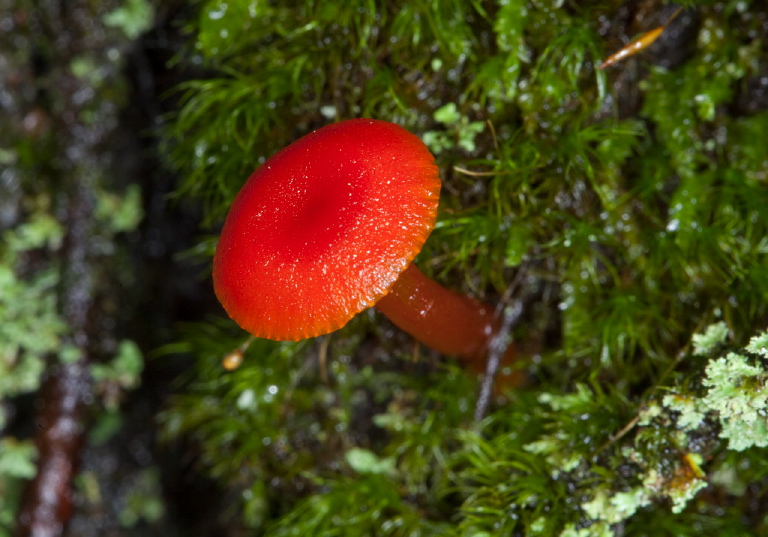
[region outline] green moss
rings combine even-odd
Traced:
[[[16,499],[20,495],[24,480],[31,479],[36,474],[36,467],[34,463],[37,453],[32,441],[20,441],[11,437],[5,436],[0,439],[0,536],[10,536],[12,529],[15,525],[15,517]]]
[[[531,386],[506,395],[480,425],[470,422],[477,392],[474,381],[428,352],[414,363],[412,346],[372,311],[361,315],[341,331],[320,341],[297,344],[256,343],[241,370],[225,374],[213,364],[239,344],[236,328],[224,319],[197,326],[184,345],[199,361],[184,390],[163,416],[168,437],[188,434],[200,444],[203,465],[226,486],[242,491],[246,526],[288,534],[613,535],[759,534],[766,523],[742,517],[738,499],[700,493],[710,475],[721,475],[724,491],[764,490],[760,480],[737,466],[727,448],[741,448],[751,469],[763,468],[763,365],[767,336],[759,336],[746,351],[721,352],[729,345],[739,346],[765,322],[768,293],[766,157],[767,112],[744,108],[743,95],[767,65],[759,40],[765,8],[745,2],[686,2],[690,53],[672,67],[651,66],[652,49],[603,72],[593,68],[610,46],[604,34],[621,33],[622,7],[614,2],[593,8],[512,0],[498,3],[428,1],[383,7],[362,1],[347,5],[204,3],[192,31],[209,77],[183,85],[182,109],[170,124],[166,144],[171,163],[184,173],[177,195],[195,197],[206,203],[205,227],[220,223],[233,196],[258,163],[301,135],[330,121],[366,116],[395,121],[423,137],[437,155],[444,186],[438,223],[416,263],[445,284],[496,304],[510,290],[526,302],[526,317],[513,336],[534,353],[519,364],[534,380]],[[210,255],[213,242],[205,239],[197,251]],[[360,504],[344,504],[343,496],[360,496]]]

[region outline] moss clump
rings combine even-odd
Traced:
[[[245,518],[234,517],[231,524],[287,534],[500,535],[613,535],[615,528],[632,535],[740,534],[765,530],[762,518],[743,515],[739,497],[706,493],[705,473],[727,476],[733,463],[727,445],[757,412],[762,378],[755,357],[688,359],[689,354],[717,350],[726,332],[739,344],[763,326],[768,295],[766,156],[762,142],[768,129],[768,107],[752,89],[768,67],[760,43],[765,7],[735,1],[689,2],[655,47],[604,72],[593,67],[606,54],[611,34],[626,39],[665,23],[674,8],[641,6],[629,26],[618,2],[592,9],[512,0],[498,4],[430,1],[383,7],[363,1],[334,6],[291,1],[277,5],[207,1],[190,27],[195,40],[188,56],[206,66],[210,76],[184,84],[181,110],[168,127],[166,142],[171,163],[184,173],[177,195],[198,197],[206,203],[205,225],[218,224],[241,183],[261,161],[302,134],[333,120],[366,115],[394,121],[423,136],[438,154],[444,188],[438,225],[417,262],[447,284],[493,302],[512,293],[528,304],[524,321],[513,336],[532,352],[519,365],[535,381],[532,387],[511,394],[479,425],[471,421],[477,386],[436,356],[419,349],[370,311],[323,340],[299,344],[259,343],[247,352],[243,369],[224,375],[215,362],[239,344],[234,326],[216,321],[197,328],[185,347],[199,358],[198,369],[163,419],[170,437],[187,433],[198,441],[202,461],[226,487],[244,491]],[[388,471],[361,475],[345,455],[364,449]],[[760,466],[758,430],[744,453],[752,468]],[[692,335],[716,321],[723,324],[692,341]],[[734,470],[756,490],[764,484]],[[366,499],[350,506],[344,496]],[[727,405],[742,400],[739,413]]]

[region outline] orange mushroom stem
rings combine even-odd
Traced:
[[[389,293],[377,302],[376,308],[397,326],[427,346],[442,353],[456,356],[469,366],[473,372],[478,373],[485,371],[485,360],[491,339],[500,330],[500,323],[491,307],[469,297],[449,290],[423,274],[414,264],[410,264],[391,288]],[[514,359],[514,347],[510,346],[501,364],[506,365]]]

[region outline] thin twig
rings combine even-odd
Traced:
[[[478,172],[473,171],[457,166],[453,166],[453,169],[458,172],[466,175],[473,176],[481,177],[486,176],[507,175],[513,173],[510,171],[500,171]]]
[[[318,363],[320,376],[322,381],[326,386],[330,384],[327,368],[327,358],[329,345],[330,341],[330,337],[326,336],[327,337],[320,337],[321,341],[320,340]]]
[[[489,405],[495,379],[503,357],[509,346],[513,344],[508,337],[514,327],[519,321],[523,312],[523,304],[521,300],[510,301],[512,294],[519,286],[523,277],[527,272],[527,263],[522,263],[514,279],[507,288],[499,303],[496,314],[498,316],[503,314],[501,326],[491,339],[488,346],[489,350],[485,376],[482,383],[475,410],[474,419],[476,423],[482,420],[486,413]]]
[[[499,329],[492,337],[490,341],[485,373],[477,403],[474,416],[475,422],[481,421],[487,412],[491,396],[496,375],[499,369],[501,360],[512,341],[508,336],[514,326],[518,323],[523,311],[522,300],[514,300],[511,306],[505,307],[501,325]]]
[[[487,118],[486,122],[491,132],[493,142],[496,153],[498,156],[501,153],[496,132],[495,128],[491,120]]]
[[[637,414],[634,418],[627,423],[619,432],[614,435],[607,441],[602,445],[593,453],[592,457],[595,458],[603,451],[626,435],[629,431],[633,429],[640,420],[640,414]]]
[[[294,376],[285,392],[284,399],[284,403],[282,407],[282,411],[283,417],[289,406],[288,404],[294,393],[304,376],[310,369],[310,368],[318,363],[312,353],[309,353],[304,360],[301,366]],[[319,336],[324,340],[328,339],[327,337]]]

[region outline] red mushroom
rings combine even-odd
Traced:
[[[440,182],[433,156],[419,138],[393,123],[369,119],[354,119],[320,128],[278,152],[253,173],[234,200],[220,236],[213,262],[213,278],[216,295],[231,318],[256,337],[293,341],[329,333],[345,325],[355,314],[374,305],[399,327],[432,348],[473,363],[476,370],[482,370],[489,339],[499,329],[490,307],[451,291],[430,280],[411,263],[424,244],[436,221]]]

